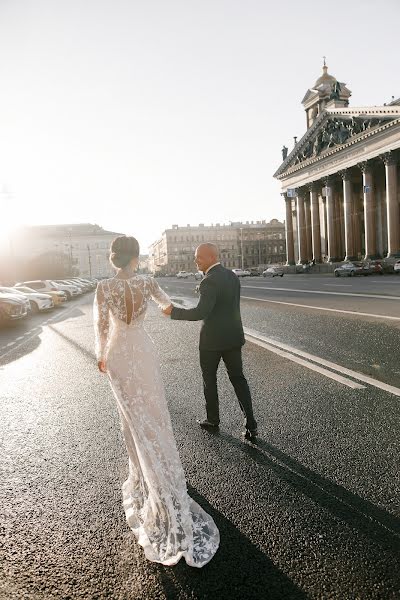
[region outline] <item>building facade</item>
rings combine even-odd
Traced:
[[[109,262],[109,250],[112,240],[120,234],[105,230],[97,225],[85,223],[85,224],[51,225],[27,227],[15,233],[13,241],[13,250],[15,258],[19,263],[41,256],[52,256],[57,257],[61,260],[68,263],[70,275],[80,276],[105,277],[112,276],[115,272]]]
[[[282,149],[283,161],[274,176],[281,181],[284,200],[286,204],[286,243],[288,264],[305,263],[309,261],[334,263],[345,260],[385,258],[389,261],[400,258],[400,100],[394,100],[386,105],[349,108],[350,90],[329,73],[324,62],[322,75],[307,92],[302,102],[306,113],[307,131],[288,155],[287,147]]]
[[[197,269],[194,260],[195,247],[204,242],[214,243],[219,249],[221,263],[228,268],[241,268],[261,267],[270,264],[279,264],[286,260],[285,225],[274,218],[268,223],[263,221],[240,223],[242,222],[233,222],[226,224],[204,225],[180,227],[174,224],[171,229],[166,229],[160,238],[149,247],[149,270],[154,273],[175,274],[180,271],[187,271],[192,272]]]

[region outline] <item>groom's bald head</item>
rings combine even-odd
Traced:
[[[203,243],[198,246],[195,253],[195,261],[197,265],[199,270],[204,272],[212,265],[219,261],[219,252],[218,248],[215,244],[209,243]]]

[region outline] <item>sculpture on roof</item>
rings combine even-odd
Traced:
[[[282,155],[283,161],[286,160],[288,153],[288,148],[284,145],[281,152],[282,152]]]
[[[332,86],[332,90],[329,99],[332,100],[338,100],[340,99],[341,89],[341,85],[339,81],[335,81],[335,82]]]

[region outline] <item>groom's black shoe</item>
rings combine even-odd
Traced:
[[[200,426],[201,427],[207,429],[218,429],[220,425],[209,421],[206,419],[202,421],[201,420],[197,420],[197,422]]]
[[[242,433],[245,438],[250,440],[254,440],[257,438],[258,434],[258,433],[257,429],[248,429],[246,428]]]

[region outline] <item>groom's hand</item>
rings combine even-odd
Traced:
[[[165,315],[170,316],[172,312],[173,306],[171,303],[169,306],[163,309],[162,310],[162,311]]]

